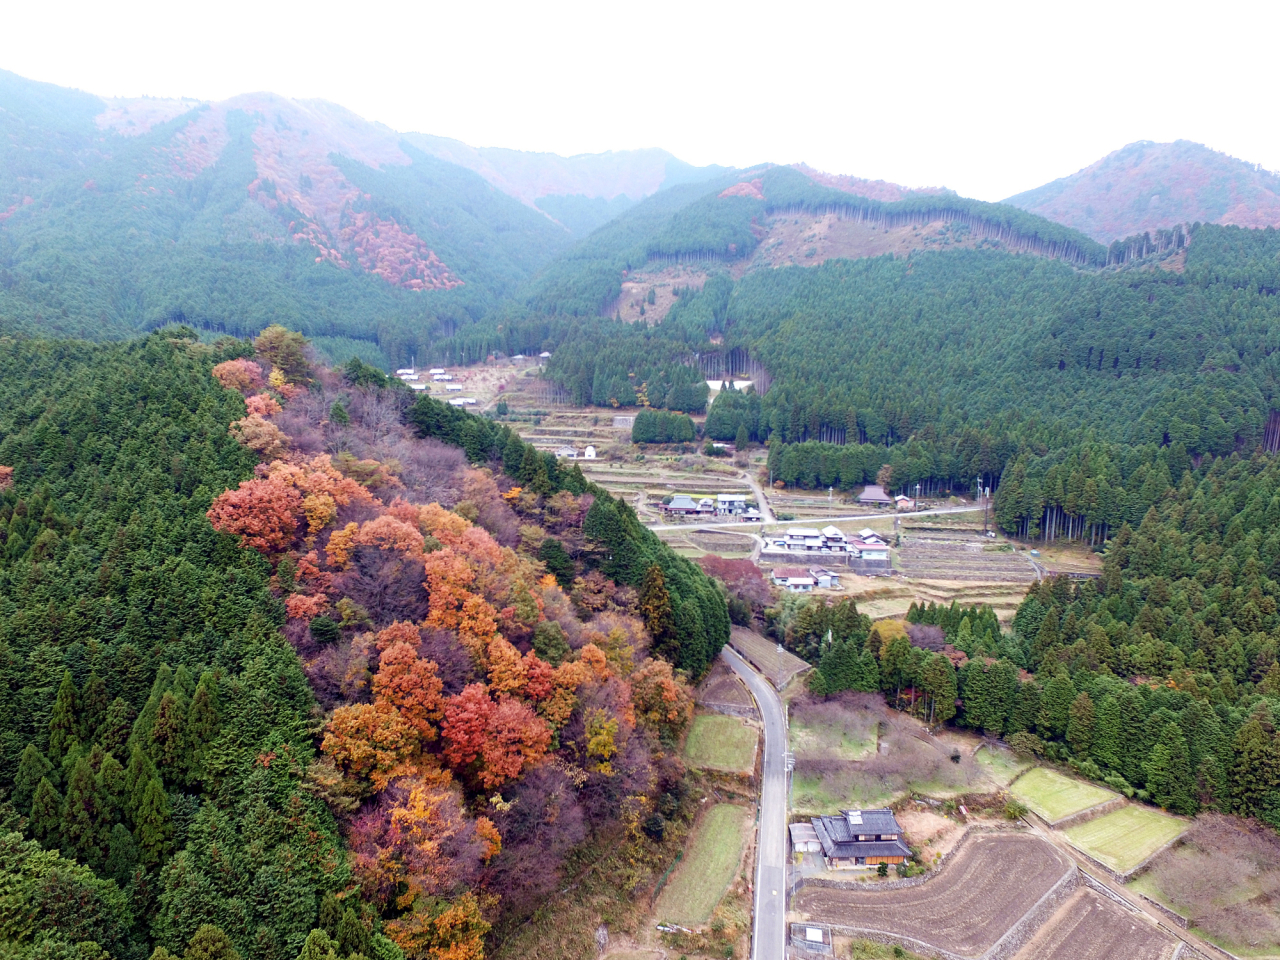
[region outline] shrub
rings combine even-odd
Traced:
[[[877,875],[880,877],[888,877],[888,863],[881,862],[877,868]]]
[[[1026,816],[1028,812],[1027,806],[1021,802],[1015,799],[1009,799],[1004,806],[1004,815],[1006,819],[1013,820],[1017,820]]]

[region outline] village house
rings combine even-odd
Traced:
[[[850,542],[850,548],[861,560],[888,563],[889,560],[889,546],[882,542],[870,542],[860,539]]]
[[[673,496],[670,502],[663,505],[663,510],[669,514],[684,515],[694,515],[698,513],[698,505],[690,496],[682,494],[678,494]]]
[[[839,589],[840,585],[839,576],[838,572],[829,570],[824,568],[810,568],[809,573],[815,580],[818,587],[824,589]]]
[[[849,869],[875,866],[879,864],[901,864],[910,857],[910,851],[902,837],[902,830],[891,810],[881,808],[865,810],[847,810],[836,816],[815,817],[811,822],[822,849],[822,853],[828,869]]]
[[[897,510],[914,510],[916,507],[916,503],[913,499],[899,493],[894,499]]]
[[[576,448],[569,446],[561,446],[554,451],[557,458],[570,459],[576,459],[578,454]]]
[[[868,484],[858,498],[859,503],[883,506],[888,506],[893,505],[893,500],[884,490],[880,485]]]
[[[774,569],[771,574],[773,582],[788,592],[796,593],[811,592],[816,585],[816,580],[807,569],[799,567],[780,567]]]
[[[747,510],[746,496],[738,494],[718,494],[716,505],[716,514],[721,515],[738,515],[743,513]]]

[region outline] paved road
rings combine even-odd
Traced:
[[[764,744],[753,919],[752,960],[781,960],[785,957],[787,935],[785,887],[787,863],[787,774],[785,766],[787,734],[781,701],[774,687],[726,645],[721,655],[732,669],[745,681],[759,708],[764,728]]]
[[[759,522],[745,523],[738,521],[713,523],[686,523],[653,525],[648,528],[653,531],[726,529],[736,529],[745,533],[752,529],[762,526]],[[793,524],[816,526],[849,521],[892,518],[894,514],[878,512],[866,514],[774,521],[771,525],[782,526]],[[901,513],[895,516],[907,519],[924,516],[981,511],[980,506],[962,506]]]

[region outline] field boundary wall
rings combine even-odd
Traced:
[[[1068,815],[1056,821],[1049,822],[1049,826],[1055,830],[1062,830],[1088,822],[1127,806],[1129,801],[1121,795],[1073,814]]]
[[[1182,929],[1189,929],[1190,925],[1190,921],[1185,917],[1177,913],[1158,901],[1141,893],[1136,894],[1147,904],[1159,912],[1163,916],[1171,922]]]
[[[755,707],[714,701],[699,701],[697,705],[715,713],[731,716],[741,719],[759,721],[760,717],[758,711]]]

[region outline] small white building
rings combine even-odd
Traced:
[[[840,585],[839,577],[840,575],[837,571],[833,571],[823,568],[811,568],[809,571],[810,575],[814,578],[817,586],[823,589],[839,589]]]
[[[775,569],[770,573],[774,584],[789,592],[796,593],[811,592],[816,585],[816,581],[805,568],[793,567],[780,567]]]
[[[396,376],[403,378],[408,376],[412,376],[416,374],[415,368],[412,367],[408,368],[396,369]]]
[[[447,392],[461,392],[464,388],[464,386],[460,384],[447,384],[445,388]]]
[[[851,545],[854,551],[861,559],[874,561],[887,562],[889,558],[889,546],[883,543],[871,543],[861,540],[855,540]]]
[[[569,446],[563,446],[555,449],[555,455],[557,458],[570,459],[577,459],[578,454],[576,448]]]
[[[444,382],[451,381],[455,378],[452,375],[445,373],[432,374],[432,380],[438,382]]]
[[[425,391],[429,390],[429,385],[422,382],[415,381],[407,383],[411,390],[418,391]]]
[[[544,360],[551,357],[551,353],[547,351],[544,351],[539,354],[539,358]]]
[[[442,374],[446,372],[444,368],[432,368],[427,372],[431,375]]]
[[[797,822],[789,825],[789,830],[793,851],[801,853],[822,853],[821,843],[811,822]]]
[[[584,459],[596,459],[596,448],[592,445],[587,445],[584,452]]]

